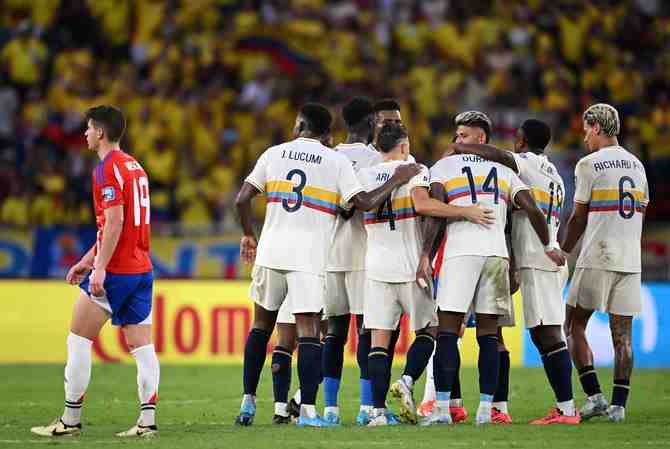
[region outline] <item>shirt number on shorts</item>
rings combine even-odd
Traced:
[[[144,224],[150,224],[150,210],[149,187],[148,180],[145,176],[133,179],[133,194],[134,224],[136,226],[140,226],[142,217],[141,210],[143,208],[145,209],[144,218]]]
[[[499,204],[499,193],[497,171],[497,167],[492,167],[482,186],[482,192],[487,193],[494,193],[494,204]],[[470,188],[471,200],[473,204],[477,203],[477,187],[470,166],[462,167],[462,173],[466,174]]]
[[[391,197],[388,197],[381,206],[379,206],[376,216],[377,220],[381,221],[388,220],[391,232],[392,231],[396,230],[395,219],[395,215],[393,210]],[[385,212],[386,209],[389,212]]]
[[[627,182],[631,185],[629,188],[633,189],[636,187],[633,179],[627,176],[622,176],[619,181],[619,207],[618,211],[620,216],[625,219],[629,219],[632,218],[635,212],[635,199],[632,193],[624,189],[624,183]],[[630,206],[629,210],[626,210],[626,201],[629,201]]]
[[[283,199],[282,204],[283,208],[288,212],[295,212],[301,208],[303,201],[303,196],[302,192],[306,184],[306,175],[303,170],[297,169],[292,169],[287,175],[286,180],[293,181],[294,176],[297,176],[299,180],[298,184],[293,187],[292,191],[296,196],[295,203],[292,205],[289,204],[289,199]]]

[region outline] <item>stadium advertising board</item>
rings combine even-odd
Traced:
[[[635,367],[654,368],[665,368],[670,367],[670,348],[666,343],[670,337],[670,328],[666,325],[670,319],[670,283],[649,283],[642,286],[642,313],[633,320],[633,346]],[[587,335],[594,354],[594,361],[597,366],[613,366],[614,356],[607,314],[597,312],[592,316],[587,329]],[[542,366],[542,362],[527,333],[524,333],[524,366]]]
[[[96,231],[94,227],[84,227],[76,228],[61,226],[37,227],[32,231],[0,229],[0,278],[63,278],[68,269],[88,250],[95,240]],[[225,235],[214,237],[201,237],[187,238],[154,236],[152,240],[152,249],[151,256],[154,267],[155,276],[159,278],[186,279],[194,278],[203,279],[232,279],[248,277],[249,271],[239,263],[239,235]]]
[[[162,280],[156,282],[154,292],[154,340],[159,357],[163,363],[188,364],[241,363],[246,336],[253,322],[253,308],[248,296],[248,282],[216,281],[174,281]],[[0,281],[0,299],[4,312],[0,316],[0,340],[6,343],[0,346],[0,363],[64,363],[66,355],[65,342],[73,304],[80,290],[61,281],[46,281],[30,282],[18,280]],[[662,344],[670,335],[670,330],[661,324],[670,320],[670,284],[648,284],[643,287],[643,314],[634,320],[634,346],[636,367],[670,367],[670,348]],[[522,324],[520,297],[515,296],[517,327],[505,330],[506,345],[510,349],[512,365],[541,366],[539,356]],[[123,342],[119,329],[108,325],[94,345],[94,359],[98,362],[132,362]],[[610,333],[605,314],[596,314],[588,329],[598,366],[611,366],[613,358]],[[461,345],[462,361],[465,366],[476,366],[478,349],[473,329],[468,329]],[[403,321],[402,332],[397,348],[399,357],[403,358],[413,338]],[[355,364],[356,336],[353,319],[350,330],[351,338],[346,348],[345,355],[348,363]],[[267,349],[271,351],[274,337]]]
[[[253,306],[248,297],[248,282],[212,281],[163,281],[155,283],[153,319],[156,350],[162,363],[241,363],[245,340],[253,319]],[[7,342],[16,341],[20,335],[21,345],[3,345],[0,349],[0,363],[36,363],[47,362],[64,363],[66,355],[65,341],[73,303],[79,292],[78,288],[58,281],[26,282],[28,281],[0,281],[0,300],[8,313],[0,314],[0,340]],[[119,329],[108,325],[94,345],[94,357],[97,362],[131,362]],[[506,341],[511,350],[512,362],[517,365],[521,362],[522,349],[520,328],[506,330]],[[468,330],[462,346],[463,365],[475,366],[477,351],[473,330]],[[412,337],[404,321],[397,349],[398,354],[402,359],[408,350]],[[350,331],[351,338],[345,350],[348,363],[355,363],[356,345],[355,325],[352,319]],[[268,348],[272,348],[274,337]]]

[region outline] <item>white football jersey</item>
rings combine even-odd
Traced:
[[[389,198],[376,210],[364,213],[364,222],[367,235],[366,274],[369,279],[393,283],[414,281],[422,246],[420,219],[415,212],[410,192],[416,187],[429,187],[429,170],[422,165],[422,171],[405,184],[394,190]],[[398,166],[410,162],[400,161],[388,161],[360,171],[359,176],[368,192],[382,185],[391,177]]]
[[[259,158],[252,172],[245,180],[266,194],[267,202],[265,219],[257,250],[256,265],[275,269],[322,274],[325,268],[327,254],[336,219],[338,205],[349,200],[363,189],[355,174],[350,161],[343,155],[321,144],[317,139],[299,138],[268,149]]]
[[[494,210],[496,223],[488,227],[463,220],[449,222],[446,232],[445,258],[469,255],[508,257],[505,236],[505,228],[507,217],[508,204],[515,204],[514,199],[517,193],[528,188],[510,168],[497,163],[486,160],[474,155],[452,155],[437,162],[430,170],[431,184],[438,183],[443,184],[447,195],[447,203],[463,206],[475,204]]]
[[[641,237],[643,222],[642,210],[649,203],[649,191],[644,167],[637,157],[619,146],[609,146],[592,153],[579,160],[575,170],[576,183],[575,190],[575,202],[589,205],[588,221],[583,238],[581,251],[577,263],[577,267],[632,273],[641,273]]]
[[[349,220],[338,215],[327,260],[326,271],[359,271],[365,269],[365,257],[367,238],[363,223],[363,212],[356,210]],[[335,150],[344,155],[350,160],[355,172],[363,168],[370,167],[383,161],[382,155],[364,143],[343,144],[336,145]]]
[[[549,231],[550,244],[557,246],[557,235],[559,227],[565,189],[563,181],[556,168],[545,155],[540,155],[530,152],[513,154],[521,181],[528,186],[537,205],[545,216]],[[532,268],[553,271],[558,271],[559,267],[547,257],[543,245],[531,224],[525,211],[521,210],[515,210],[512,216],[512,246],[514,253],[516,268]]]

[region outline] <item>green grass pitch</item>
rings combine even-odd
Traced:
[[[511,448],[567,447],[574,448],[608,448],[669,447],[670,370],[638,370],[634,372],[626,424],[615,424],[599,419],[576,426],[528,426],[526,422],[545,413],[552,403],[550,392],[542,369],[513,368],[511,375],[510,410],[514,420],[514,425],[477,428],[471,423],[477,402],[477,370],[462,369],[462,382],[466,406],[471,415],[468,423],[450,427],[423,428],[410,426],[371,429],[359,428],[353,424],[358,405],[357,369],[345,368],[340,407],[345,424],[339,429],[300,429],[292,425],[279,427],[271,425],[273,407],[268,362],[259,388],[258,411],[255,424],[248,428],[235,427],[233,423],[241,398],[241,366],[162,366],[159,407],[157,414],[160,435],[157,439],[145,441],[118,440],[112,434],[130,427],[137,417],[135,367],[131,365],[96,365],[93,369],[92,380],[85,403],[82,436],[52,440],[29,434],[29,427],[45,424],[62,412],[63,394],[63,365],[0,365],[0,448],[36,447],[45,444],[58,447],[101,448],[128,446],[187,449],[196,448],[394,448],[496,447]],[[611,392],[611,370],[600,370],[600,380],[608,397]],[[574,387],[578,405],[583,402],[584,396],[575,377]],[[422,380],[417,387],[415,395],[419,399],[424,389]],[[297,376],[294,372],[293,383],[297,385]],[[393,379],[400,373],[396,368]]]

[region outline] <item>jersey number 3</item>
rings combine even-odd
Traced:
[[[144,224],[150,224],[150,209],[149,188],[148,179],[143,176],[139,178],[133,179],[133,195],[134,225],[139,226],[141,225],[142,217],[141,209],[145,208],[144,219]]]
[[[282,201],[282,205],[285,210],[290,213],[298,211],[302,205],[303,201],[303,194],[302,192],[306,184],[306,176],[305,172],[299,169],[292,169],[287,175],[286,180],[293,181],[294,176],[297,176],[299,180],[297,185],[292,188],[292,192],[296,195],[295,201],[292,205],[289,203],[289,199],[285,198]]]

